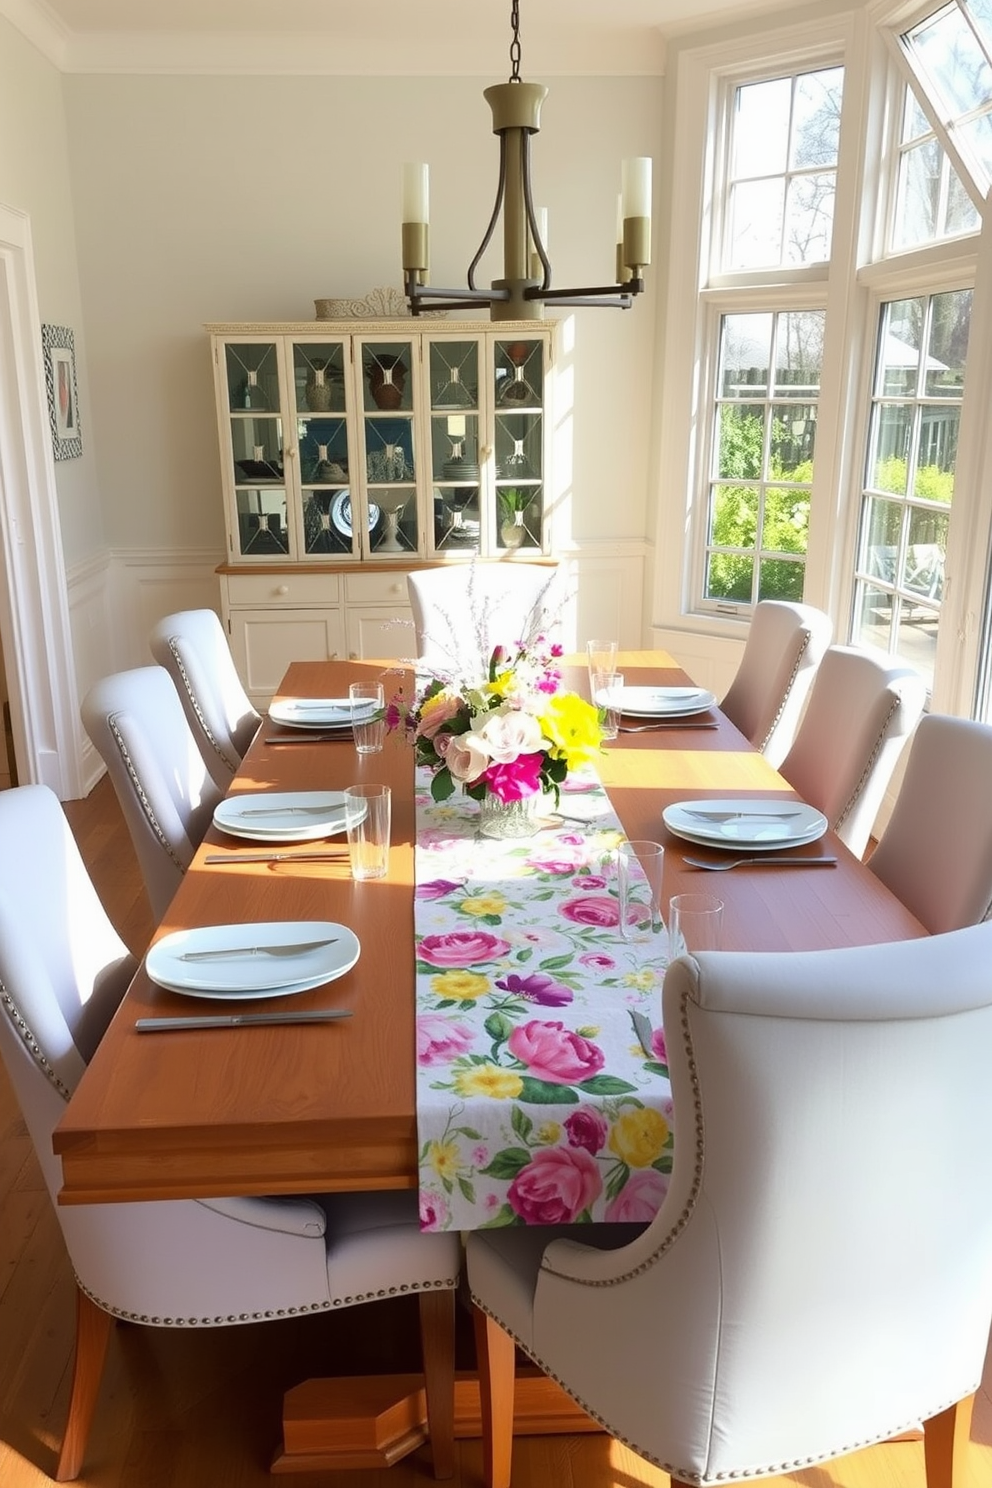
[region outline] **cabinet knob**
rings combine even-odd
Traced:
[[[400,583],[393,583],[390,587],[390,592],[394,594],[398,594],[402,592],[402,587]]]
[[[283,596],[289,594],[289,586],[286,584],[282,584],[276,587],[276,594]]]

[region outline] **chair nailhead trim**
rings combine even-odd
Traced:
[[[846,819],[856,805],[861,796],[879,754],[891,721],[901,705],[901,699],[897,697],[893,701],[888,713],[881,727],[873,749],[860,778],[843,810],[831,825],[835,832]]]
[[[178,649],[177,638],[170,638],[168,644],[188,696],[203,734],[224,763],[234,775],[237,771],[240,761],[232,761],[214,735],[207,723]]]
[[[36,1039],[30,1026],[10,995],[5,985],[0,981],[0,1001],[16,1031],[34,1060],[63,1099],[68,1102],[72,1093],[61,1079],[48,1061]]]
[[[161,845],[169,857],[179,869],[185,875],[187,865],[182,862],[176,853],[158,821],[153,808],[141,784],[116,721],[116,717],[110,717],[107,722],[117,744],[138,798],[146,817]]]
[[[343,1298],[324,1299],[291,1307],[224,1315],[181,1317],[162,1316],[131,1312],[109,1303],[96,1295],[76,1276],[77,1283],[82,1291],[99,1307],[110,1314],[125,1321],[153,1326],[176,1328],[217,1327],[303,1316],[403,1294],[431,1290],[454,1290],[458,1283],[458,1277],[430,1280],[419,1283],[387,1288]]]
[[[777,711],[761,743],[757,746],[760,752],[764,751],[781,719],[783,713],[798,675],[800,664],[809,644],[811,637],[811,632],[804,629],[801,633],[801,643],[795,659],[791,675],[787,686],[780,700]]]

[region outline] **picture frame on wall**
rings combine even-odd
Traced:
[[[73,332],[70,328],[47,325],[42,325],[42,334],[48,406],[52,433],[53,451],[55,460],[64,460],[81,456],[82,448]]]

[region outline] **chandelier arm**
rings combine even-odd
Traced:
[[[491,240],[502,209],[506,177],[506,141],[505,134],[499,133],[500,147],[499,174],[495,204],[491,218],[479,248],[469,266],[467,274],[467,282],[469,289],[475,291],[475,271]]]
[[[597,297],[619,296],[629,302],[633,296],[644,290],[644,279],[636,278],[624,283],[578,289],[552,289],[542,290],[535,287],[524,291],[524,297],[529,300],[581,302],[597,303]]]
[[[538,298],[548,291],[551,284],[552,268],[538,229],[532,194],[530,164],[530,133],[525,131],[522,138],[521,167],[522,181],[527,221],[532,242],[543,268],[543,277],[537,293],[527,293],[525,298]]]

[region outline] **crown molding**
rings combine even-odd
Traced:
[[[0,14],[28,39],[46,59],[61,71],[67,71],[73,35],[61,19],[41,0],[0,0]]]

